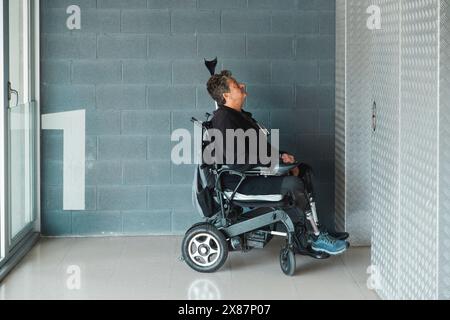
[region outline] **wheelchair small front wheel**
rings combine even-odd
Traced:
[[[293,276],[295,272],[296,268],[296,263],[295,254],[293,250],[288,248],[283,248],[280,253],[280,265],[282,270],[285,275],[289,276]]]
[[[225,262],[228,256],[228,244],[223,233],[211,224],[203,224],[190,229],[186,234],[182,242],[182,255],[185,262],[193,269],[198,272],[205,273],[211,273],[215,272],[221,268]]]

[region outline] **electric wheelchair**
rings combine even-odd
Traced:
[[[299,165],[299,163],[288,165],[280,163],[274,170],[269,171],[265,168],[255,168],[246,172],[237,172],[224,165],[210,165],[202,163],[196,166],[193,189],[193,203],[203,217],[205,222],[196,224],[187,231],[182,242],[182,258],[193,270],[204,273],[213,273],[222,267],[225,262],[230,251],[247,251],[253,249],[262,249],[276,236],[286,237],[286,242],[279,254],[281,270],[288,276],[294,275],[296,267],[295,254],[307,256],[317,259],[327,259],[331,255],[312,250],[309,241],[308,219],[317,219],[313,190],[304,191],[311,210],[306,212],[300,222],[294,223],[286,211],[295,207],[292,195],[247,195],[239,193],[239,188],[243,181],[249,177],[262,176],[281,176],[288,175],[291,170]],[[192,118],[193,123],[202,128],[202,151],[210,143],[209,139],[205,139],[211,126],[210,114],[206,114],[206,121],[202,121]],[[226,189],[222,183],[222,179],[225,174],[239,177],[240,182],[234,190]]]

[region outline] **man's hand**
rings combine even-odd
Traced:
[[[281,158],[283,162],[283,163],[287,164],[291,164],[295,163],[296,160],[295,160],[294,156],[293,156],[289,154],[282,154]],[[300,171],[298,167],[296,167],[290,171],[291,175],[295,176],[299,176],[300,175]]]
[[[282,154],[281,159],[282,159],[284,164],[291,164],[295,163],[295,159],[294,156],[284,153],[286,154]]]

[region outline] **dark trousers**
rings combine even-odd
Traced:
[[[249,195],[291,195],[295,202],[296,207],[287,211],[289,215],[294,221],[298,221],[302,213],[309,209],[308,193],[313,194],[312,175],[312,168],[306,164],[299,164],[300,175],[298,176],[262,177],[262,176],[246,178],[237,191],[242,194]],[[235,189],[240,179],[238,177],[226,176],[223,180],[223,187],[233,190]]]

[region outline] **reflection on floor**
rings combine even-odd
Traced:
[[[9,276],[0,285],[0,299],[193,299],[210,299],[239,300],[243,299],[286,300],[317,299],[378,299],[377,295],[366,286],[368,276],[365,272],[370,264],[370,248],[353,248],[344,255],[319,262],[306,257],[297,256],[297,270],[294,277],[286,277],[282,272],[279,265],[279,251],[283,243],[283,239],[275,239],[263,250],[254,250],[246,253],[236,252],[231,253],[224,267],[216,274],[200,274],[193,271],[179,259],[181,237],[133,237],[129,238],[88,238],[42,239],[38,244]]]

